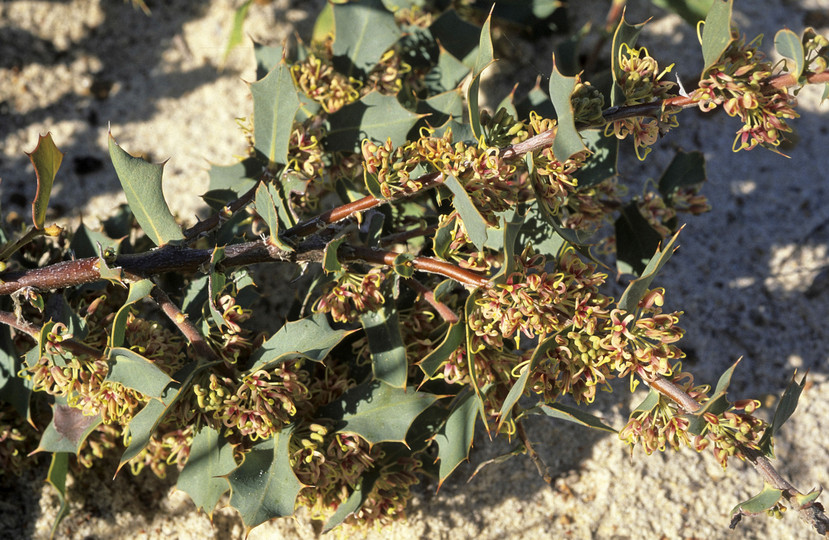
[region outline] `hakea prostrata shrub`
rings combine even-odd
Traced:
[[[62,156],[48,135],[30,155],[39,179],[30,228],[15,220],[20,235],[0,234],[0,284],[4,382],[14,389],[0,409],[0,461],[4,472],[19,472],[33,449],[53,453],[49,481],[63,491],[71,453],[84,468],[118,453],[134,474],[170,475],[208,515],[226,493],[248,529],[305,505],[322,526],[386,524],[404,515],[413,485],[430,478],[440,486],[469,454],[478,418],[491,436],[514,438],[548,478],[522,424],[527,415],[542,412],[614,432],[578,406],[587,406],[616,379],[626,379],[631,392],[644,383],[651,393],[633,412],[618,437],[649,454],[683,446],[710,451],[724,468],[731,456],[753,463],[769,485],[762,498],[739,504],[734,517],[763,511],[779,516],[787,504],[819,530],[827,525],[815,491],[803,495],[779,476],[770,464],[774,434],[794,409],[804,381],[790,384],[770,425],[755,416],[759,401],[726,397],[733,366],[712,390],[682,369],[680,312],[663,310],[666,292],[652,282],[675,248],[680,213],[701,214],[710,208],[699,188],[705,179],[702,154],[678,152],[660,180],[627,186],[615,172],[619,139],[631,138],[636,155],[642,160],[687,107],[721,108],[743,122],[733,149],[777,148],[796,113],[788,89],[828,81],[829,41],[809,28],[799,37],[786,29],[777,38],[794,62],[786,74],[762,58],[759,38],[748,42],[730,25],[731,2],[715,1],[700,37],[706,64],[697,89],[682,92],[646,48],[634,45],[638,31],[615,11],[609,58],[595,66],[599,73],[561,73],[559,65],[579,66],[580,55],[559,50],[546,98],[538,87],[522,100],[511,94],[490,112],[477,106],[482,73],[495,57],[491,29],[498,21],[466,1],[416,3],[401,10],[379,0],[330,4],[309,45],[257,49],[258,72],[268,74],[252,85],[254,117],[240,121],[249,152],[239,164],[211,167],[208,201],[216,214],[183,231],[168,210],[161,190],[162,168],[132,157],[110,140],[110,155],[130,203],[101,233],[45,225],[45,207]],[[297,267],[273,316],[259,316],[252,264],[279,262]],[[606,270],[615,255],[618,273],[635,275],[619,298],[609,296]],[[475,54],[467,54],[452,33],[481,24]],[[39,444],[27,418],[43,430]],[[519,24],[539,23],[529,11]]]

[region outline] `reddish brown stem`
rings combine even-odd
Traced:
[[[489,281],[487,277],[455,266],[449,263],[428,257],[416,257],[411,261],[416,270],[443,275],[470,287],[485,287],[489,285]],[[396,258],[401,254],[393,251],[377,250],[365,247],[359,247],[343,245],[338,249],[338,259],[344,261],[364,262],[389,266],[393,266]]]
[[[459,316],[450,308],[445,304],[437,300],[433,291],[414,278],[410,278],[405,281],[407,285],[423,295],[424,300],[432,306],[445,322],[453,325],[459,321]]]

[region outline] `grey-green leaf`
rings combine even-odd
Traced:
[[[184,239],[183,235],[164,198],[162,186],[163,165],[149,163],[140,158],[131,156],[118,145],[110,133],[109,140],[109,153],[117,175],[124,191],[130,208],[142,229],[155,244],[159,246]]]
[[[333,61],[335,68],[346,76],[361,77],[368,73],[374,65],[378,63],[384,52],[395,43],[402,34],[391,13],[387,11],[380,0],[363,0],[346,4],[334,4],[333,10],[335,29],[335,37],[333,45]]]
[[[651,283],[658,272],[668,260],[676,249],[675,245],[679,232],[677,232],[666,245],[657,251],[651,259],[639,277],[630,283],[620,298],[617,306],[622,310],[633,313],[639,302],[647,291]]]
[[[219,432],[209,426],[205,426],[194,436],[190,449],[189,457],[185,466],[180,473],[177,483],[177,488],[187,493],[199,509],[211,517],[215,507],[222,495],[230,489],[230,485],[226,477],[236,466],[232,447]]]
[[[260,370],[268,370],[280,363],[298,358],[305,358],[317,362],[322,361],[335,346],[346,336],[355,330],[334,329],[330,325],[325,313],[316,313],[308,317],[295,321],[287,323],[281,328],[257,350],[250,356],[251,368],[247,371],[251,373]]]
[[[408,364],[406,354],[406,348],[400,330],[400,326],[397,309],[393,304],[393,300],[387,299],[386,304],[381,306],[379,310],[366,312],[359,317],[366,335],[371,353],[372,370],[375,378],[393,387],[400,388],[406,388]]]
[[[557,131],[553,146],[553,152],[557,160],[563,163],[574,154],[587,150],[575,125],[572,102],[570,98],[575,87],[576,81],[575,77],[565,77],[559,71],[553,58],[553,70],[550,77],[549,90],[551,99],[557,115]]]
[[[303,486],[296,477],[290,465],[290,441],[294,426],[287,426],[279,433],[255,444],[245,456],[242,464],[227,477],[232,490],[230,503],[240,514],[245,525],[249,529],[271,519],[293,514],[296,497]]]
[[[317,416],[334,419],[337,423],[337,431],[353,433],[363,438],[372,445],[386,441],[405,442],[406,433],[416,417],[438,399],[436,395],[397,388],[376,380],[351,388],[338,400],[324,407]]]
[[[150,360],[132,350],[120,347],[109,348],[109,371],[105,380],[110,382],[114,382],[137,391],[149,397],[160,398],[165,388],[172,380],[169,376]]]
[[[439,473],[439,487],[445,480],[457,467],[463,461],[467,459],[474,438],[475,424],[479,410],[477,400],[472,392],[468,392],[460,400],[447,418],[445,423],[434,438],[438,445]]]
[[[46,213],[54,180],[64,156],[55,145],[50,132],[43,136],[39,136],[35,150],[30,153],[26,153],[29,157],[35,170],[37,181],[36,196],[32,202],[32,217],[35,228],[42,229],[44,225]]]
[[[359,152],[361,141],[366,138],[382,144],[388,137],[396,147],[406,142],[408,132],[421,116],[404,108],[394,96],[383,95],[378,92],[371,92],[359,100],[344,107],[328,118],[329,124],[324,142],[328,151],[346,151]]]
[[[803,72],[805,61],[803,45],[799,36],[789,29],[785,28],[778,31],[775,36],[774,42],[775,48],[780,55],[794,61],[794,68],[790,71],[797,81]]]
[[[268,159],[270,168],[274,169],[276,164],[286,164],[290,137],[295,117],[300,106],[300,102],[290,71],[290,67],[284,62],[280,62],[264,79],[251,84],[251,93],[253,97],[254,109],[254,146],[257,151]]]
[[[702,72],[703,76],[713,65],[717,63],[725,50],[734,39],[731,29],[732,6],[733,0],[715,0],[705,20],[702,35],[702,43],[704,66]]]
[[[455,177],[450,175],[445,175],[445,179],[444,184],[451,190],[454,195],[452,201],[462,220],[465,228],[470,239],[477,249],[482,250],[487,238],[487,223],[475,206],[465,189]]]

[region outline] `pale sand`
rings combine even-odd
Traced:
[[[38,134],[50,131],[66,157],[52,201],[60,205],[58,218],[79,218],[91,225],[123,199],[106,154],[107,123],[123,148],[165,161],[165,190],[173,208],[183,220],[192,222],[207,184],[207,162],[230,163],[245,147],[234,118],[251,114],[251,102],[245,82],[254,80],[250,45],[238,49],[222,72],[217,70],[234,5],[232,1],[155,3],[151,19],[116,0],[67,2],[0,2],[0,187],[4,212],[21,211],[34,192],[34,176],[24,152],[33,150]],[[712,383],[737,357],[744,357],[732,383],[732,396],[761,398],[781,392],[795,370],[811,372],[799,409],[777,438],[777,469],[803,491],[828,483],[829,413],[828,356],[829,282],[827,156],[827,104],[818,109],[819,92],[812,89],[799,95],[801,118],[794,122],[800,139],[788,159],[760,150],[734,155],[730,149],[736,122],[721,113],[704,119],[689,110],[680,116],[681,128],[662,140],[643,166],[626,156],[621,171],[628,178],[658,177],[677,146],[705,151],[710,179],[704,189],[713,204],[713,212],[690,220],[680,239],[681,247],[656,283],[667,288],[669,308],[684,310],[686,366],[701,382]],[[690,451],[647,456],[638,448],[633,455],[616,438],[540,418],[529,423],[530,436],[556,476],[553,488],[544,484],[527,458],[519,457],[484,470],[469,484],[464,483],[476,464],[505,450],[506,444],[491,445],[479,434],[470,465],[464,464],[436,496],[434,485],[418,487],[406,521],[365,535],[370,538],[618,538],[804,538],[815,536],[791,513],[779,521],[763,517],[744,520],[736,532],[727,530],[730,509],[762,488],[762,480],[750,467],[735,463],[724,473],[711,456]],[[145,473],[136,480],[126,473],[109,482],[115,469],[103,464],[71,485],[72,512],[60,529],[61,538],[237,538],[243,535],[242,522],[231,508],[216,510],[213,526],[180,491],[167,497],[168,486]],[[46,538],[57,507],[54,492],[43,484],[44,469],[28,474],[20,483],[0,489],[0,538]],[[663,63],[675,59],[680,75],[700,70],[701,57],[693,30],[642,1],[630,3],[629,20],[638,22],[655,13],[640,41]],[[750,36],[765,31],[768,51],[775,31],[785,25],[799,33],[809,10],[829,10],[828,1],[736,1],[737,21]],[[320,2],[278,1],[268,8],[253,7],[247,33],[276,45],[295,28],[307,37]],[[284,519],[254,529],[250,538],[314,538],[307,521]],[[632,400],[623,385],[600,399],[596,410],[612,425],[622,426]],[[531,64],[519,68],[519,77],[549,71],[550,43],[516,44],[528,50]],[[578,2],[581,20],[603,21],[606,2]],[[85,174],[74,171],[73,159],[85,156],[101,160],[104,168]],[[94,73],[112,91],[101,101],[88,94]],[[490,79],[497,88],[498,77],[516,81],[502,62]],[[809,24],[829,24],[812,13]]]

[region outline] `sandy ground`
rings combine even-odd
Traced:
[[[222,71],[218,67],[235,2],[229,0],[152,2],[150,19],[118,0],[0,1],[0,188],[4,213],[23,212],[34,193],[34,176],[24,152],[33,150],[38,134],[49,131],[66,155],[53,201],[53,219],[95,222],[123,199],[106,153],[107,125],[125,149],[167,162],[164,189],[178,217],[190,223],[203,207],[198,196],[206,189],[208,162],[228,163],[245,148],[235,118],[251,114],[251,102],[245,82],[254,79],[250,45],[239,48]],[[818,108],[818,91],[804,91],[799,97],[798,143],[788,151],[791,160],[761,150],[733,155],[730,150],[736,124],[722,114],[703,119],[694,111],[681,114],[682,128],[663,139],[645,164],[624,158],[621,173],[632,180],[658,176],[677,146],[705,152],[710,180],[704,189],[714,207],[710,214],[690,220],[680,239],[681,247],[657,282],[668,289],[669,308],[684,310],[686,365],[701,381],[712,382],[737,358],[744,357],[732,383],[733,396],[763,398],[781,392],[795,370],[811,372],[799,409],[777,438],[777,469],[803,491],[829,483],[829,351],[829,271],[829,187],[826,183],[828,105]],[[814,535],[792,514],[779,521],[762,517],[746,520],[735,533],[727,529],[729,509],[763,487],[752,468],[735,463],[724,473],[710,455],[687,451],[647,457],[638,449],[633,455],[615,438],[555,422],[531,421],[528,432],[557,478],[552,487],[544,484],[529,461],[520,457],[486,469],[467,485],[473,466],[505,449],[478,438],[472,460],[436,496],[433,486],[419,486],[406,522],[365,534],[370,538],[502,539],[507,538],[806,538]],[[196,512],[188,497],[147,474],[135,479],[124,473],[111,483],[114,465],[104,463],[71,484],[72,513],[59,529],[60,538],[240,538],[244,533],[240,519],[229,507],[216,511],[213,523]],[[16,483],[0,485],[0,538],[47,538],[58,500],[44,481],[45,470],[33,470]],[[816,25],[829,34],[828,0],[736,0],[736,20],[749,35],[765,32],[767,46],[777,28]],[[702,63],[693,30],[642,1],[629,3],[629,19],[636,22],[655,16],[640,40],[661,60],[676,60],[679,73],[697,73]],[[254,7],[247,30],[259,41],[276,44],[295,30],[307,36],[321,1],[278,0],[267,8]],[[257,527],[250,538],[314,538],[314,531],[301,516]],[[607,422],[621,427],[631,401],[623,388],[600,398],[597,409]],[[549,43],[541,43],[509,82],[549,70]],[[601,21],[608,2],[580,2],[579,18]],[[512,68],[500,65],[492,77],[506,76]]]

